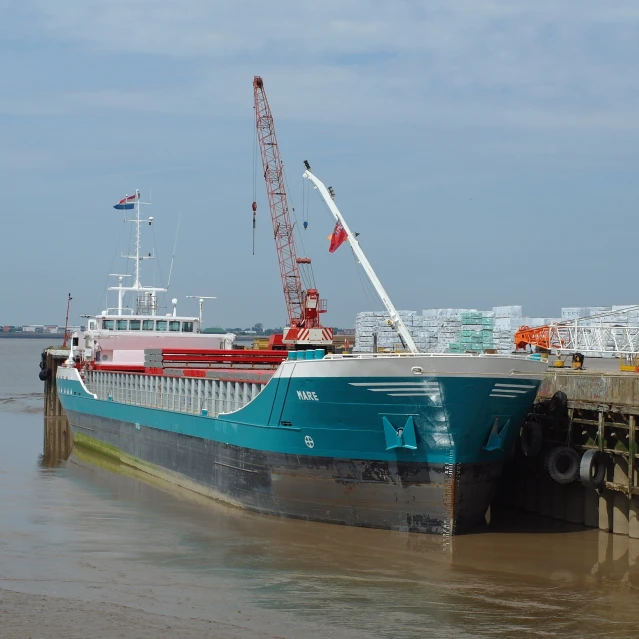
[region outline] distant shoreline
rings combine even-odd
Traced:
[[[58,340],[64,340],[64,333],[49,333],[45,334],[41,333],[29,333],[15,332],[11,333],[0,332],[0,338],[28,339]]]

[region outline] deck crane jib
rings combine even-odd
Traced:
[[[405,348],[412,354],[419,354],[418,349],[410,333],[361,248],[356,238],[357,234],[352,234],[345,220],[334,201],[334,191],[331,186],[327,188],[321,180],[314,175],[308,162],[304,161],[306,170],[302,176],[313,183],[336,221],[341,227],[357,259],[385,307],[389,317],[388,322],[397,333]]]
[[[259,146],[271,217],[289,325],[284,330],[282,343],[299,348],[311,348],[315,346],[330,346],[333,342],[333,329],[321,325],[321,315],[326,312],[326,300],[321,298],[315,284],[310,258],[297,256],[293,224],[290,216],[284,171],[276,136],[274,122],[261,77],[255,75],[253,83],[257,139]],[[253,219],[255,223],[255,203],[253,203]]]

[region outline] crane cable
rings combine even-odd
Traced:
[[[252,169],[253,175],[253,191],[252,214],[253,212],[252,221],[252,254],[255,255],[255,245],[256,223],[256,213],[257,209],[256,196],[257,188],[256,190],[257,172],[257,154],[258,138],[257,125],[254,129],[253,156],[253,165]],[[257,123],[257,115],[255,119]],[[253,106],[255,112],[255,105],[254,107]]]
[[[298,222],[296,209],[292,202],[291,191],[286,175],[283,163],[282,164],[282,173],[284,178],[287,195],[287,202],[291,203],[290,211],[294,220],[294,234],[297,229],[296,236],[300,243],[304,254],[306,254],[306,251],[303,238],[298,229]],[[313,270],[311,265],[305,265],[299,264],[300,267],[305,266],[304,268],[300,268],[300,274],[303,281],[304,289],[307,290],[310,288],[316,288]]]

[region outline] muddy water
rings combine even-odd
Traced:
[[[0,484],[0,619],[16,636],[54,636],[52,628],[59,628],[60,636],[121,637],[387,637],[391,638],[550,637],[637,637],[635,608],[639,603],[639,542],[538,518],[525,518],[495,523],[479,534],[454,538],[451,543],[435,537],[357,529],[253,515],[178,491],[86,454],[74,453],[64,462],[43,457],[42,415],[31,411],[43,388],[37,378],[38,355],[43,343],[6,339],[0,342]]]

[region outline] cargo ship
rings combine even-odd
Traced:
[[[468,531],[483,520],[504,462],[512,455],[522,424],[533,403],[546,366],[533,356],[481,354],[421,354],[325,186],[308,168],[303,175],[313,183],[346,234],[348,242],[388,311],[389,319],[407,349],[402,353],[332,354],[323,349],[279,351],[234,351],[225,340],[211,348],[177,341],[163,341],[171,334],[155,327],[171,317],[137,315],[121,326],[139,340],[142,324],[132,332],[130,321],[144,322],[155,340],[151,347],[135,348],[136,356],[122,356],[116,343],[108,361],[97,361],[89,346],[92,336],[74,336],[70,357],[57,371],[57,389],[77,445],[89,447],[153,475],[202,494],[258,513],[332,523],[424,533],[453,534]]]

